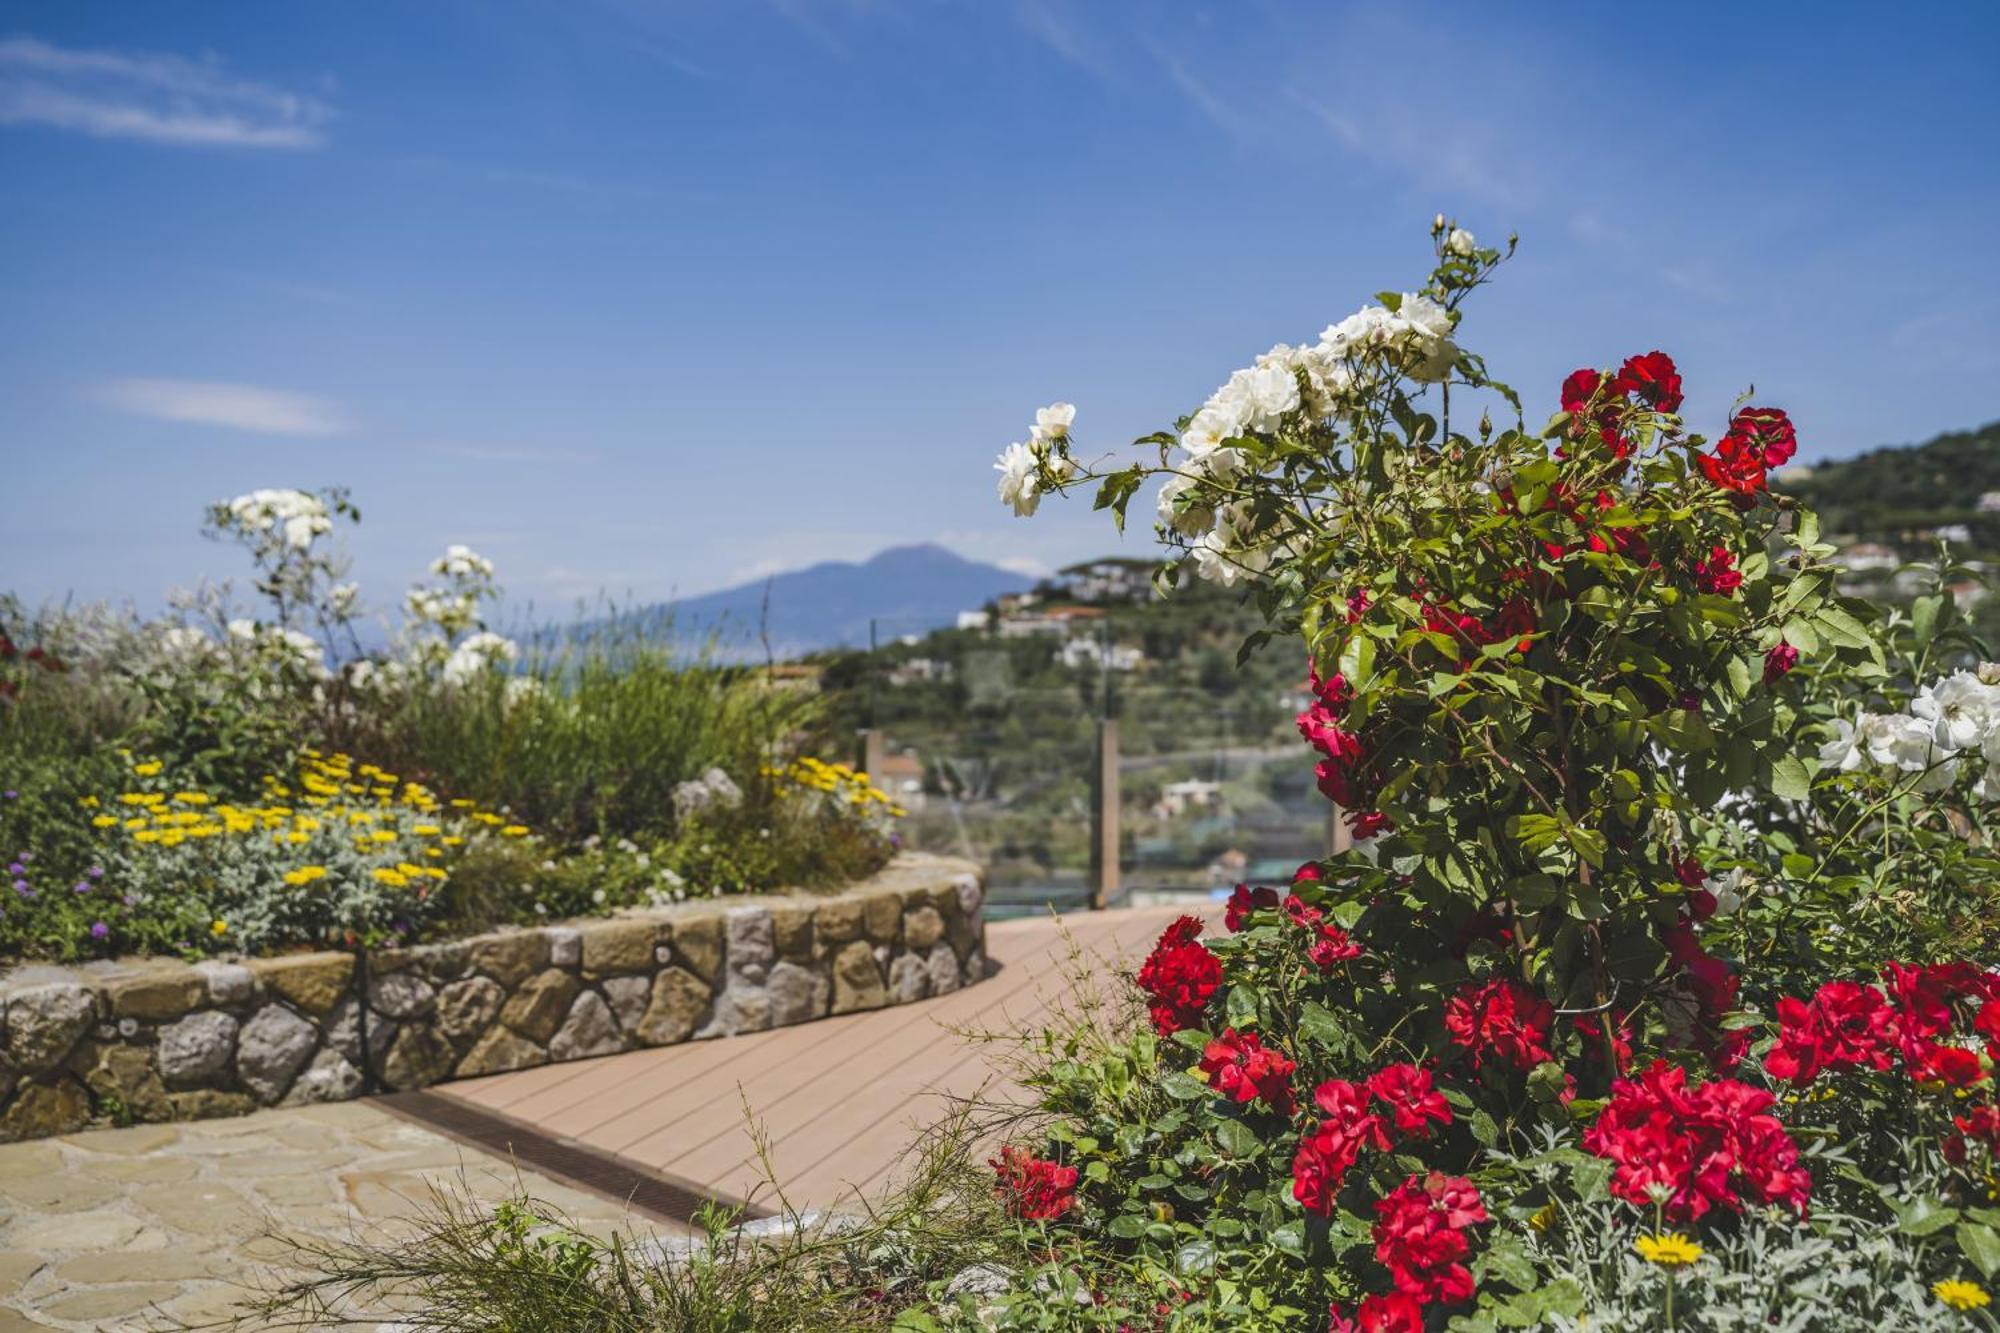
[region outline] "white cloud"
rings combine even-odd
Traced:
[[[171,54],[57,47],[26,35],[0,39],[0,124],[45,126],[105,138],[130,139],[169,145],[301,149],[319,146],[332,109],[316,98],[228,75],[217,60],[195,61]]]
[[[1039,578],[1046,577],[1054,571],[1043,561],[1029,556],[1006,556],[992,562],[1000,568],[1027,577]]]
[[[99,386],[93,394],[96,400],[116,410],[154,419],[216,426],[259,433],[306,436],[336,435],[347,427],[337,407],[323,398],[248,385],[164,379],[119,379]]]

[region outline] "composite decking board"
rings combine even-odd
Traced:
[[[960,996],[972,997],[988,990],[1017,991],[1028,982],[1011,967],[984,982],[930,1002],[869,1013],[870,1022],[820,1037],[821,1023],[784,1029],[790,1040],[767,1039],[761,1050],[764,1057],[745,1078],[702,1097],[696,1111],[726,1095],[731,1113],[705,1137],[689,1138],[682,1107],[701,1091],[691,1087],[685,1095],[664,1098],[659,1118],[651,1118],[651,1106],[641,1110],[650,1119],[644,1132],[621,1149],[637,1159],[665,1161],[690,1156],[742,1124],[741,1104],[746,1099],[753,1112],[771,1128],[774,1143],[796,1131],[804,1097],[806,1107],[840,1102],[880,1076],[880,1066],[910,1059],[949,1035],[938,1024],[953,1021],[967,1009]]]
[[[956,1041],[938,1045],[939,1058],[917,1064],[899,1063],[889,1072],[833,1101],[822,1114],[792,1121],[792,1129],[772,1137],[773,1160],[790,1193],[816,1204],[827,1204],[833,1195],[867,1187],[891,1173],[919,1129],[943,1116],[950,1098],[1003,1090],[1010,1084],[992,1065],[983,1045],[945,1033]],[[1028,984],[983,1011],[1008,1013],[1024,1026],[1040,1022],[1050,1011],[1043,995],[1051,974],[1036,970],[1030,960]],[[1128,935],[1150,938],[1150,931],[1123,931],[1110,919],[1096,932],[1071,932],[1080,948],[1108,962],[1106,945],[1126,945]],[[637,1161],[657,1160],[663,1169],[686,1170],[694,1154],[687,1152],[654,1160],[646,1153],[631,1154]],[[898,1131],[887,1136],[891,1155],[868,1151],[861,1140],[882,1129]],[[729,1172],[711,1178],[728,1181],[757,1166],[754,1157],[745,1157]],[[1049,964],[1066,952],[1057,938],[1046,952]],[[803,1156],[810,1164],[788,1173],[788,1156]]]
[[[990,924],[986,952],[1001,969],[980,983],[931,1000],[835,1017],[745,1036],[682,1044],[468,1080],[435,1090],[569,1140],[727,1196],[767,1198],[743,1109],[745,1100],[768,1136],[775,1173],[793,1204],[828,1207],[852,1191],[877,1189],[891,1179],[921,1125],[939,1119],[950,1097],[1010,1089],[982,1046],[951,1030],[1018,1031],[1036,1026],[1065,987],[1061,968],[1069,948],[1056,922],[1042,916]],[[1061,923],[1080,952],[1096,960],[1097,978],[1109,985],[1114,963],[1142,953],[1176,909],[1070,914]]]
[[[716,1139],[743,1127],[743,1100],[771,1130],[774,1143],[797,1128],[794,1099],[804,1097],[808,1108],[838,1102],[873,1080],[882,1064],[911,1058],[939,1041],[953,1038],[939,1026],[975,1024],[1034,985],[1037,959],[1031,949],[1027,957],[1008,960],[996,976],[937,999],[790,1027],[725,1043],[744,1046],[751,1059],[739,1063],[727,1079],[691,1079],[653,1102],[636,1104],[615,1119],[571,1132],[601,1140],[637,1160],[666,1162],[695,1155]],[[717,1112],[710,1134],[690,1138],[688,1120],[709,1111]]]

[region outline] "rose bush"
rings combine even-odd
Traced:
[[[1699,1292],[1704,1242],[1722,1253],[1892,1229],[1910,1325],[1971,1310],[2000,1259],[1987,1181],[2000,1128],[1993,1092],[1994,979],[1957,952],[1991,938],[1996,914],[1980,905],[1988,764],[2000,759],[2000,696],[1988,675],[1925,676],[1957,660],[1940,602],[1906,623],[1839,596],[1814,515],[1770,489],[1799,442],[1783,409],[1738,402],[1713,440],[1689,430],[1673,358],[1652,350],[1568,376],[1544,425],[1460,341],[1464,305],[1505,257],[1439,218],[1429,279],[1239,370],[1177,429],[1138,441],[1154,457],[1131,465],[1081,455],[1074,408],[1056,403],[999,460],[1001,500],[1026,515],[1047,495],[1090,485],[1116,520],[1155,478],[1167,589],[1192,576],[1245,587],[1270,623],[1247,645],[1302,638],[1313,692],[1298,727],[1353,835],[1351,851],[1303,866],[1290,886],[1240,887],[1217,926],[1190,916],[1169,927],[1135,975],[1142,1030],[1069,1048],[1037,1074],[1047,1160],[1078,1172],[1074,1198],[1047,1220],[1049,1263],[1000,1305],[1016,1325],[1403,1330],[1537,1326],[1637,1308],[1692,1327],[1826,1327],[1818,1288],[1742,1317],[1739,1296]],[[1885,878],[1931,854],[1949,864],[1913,894]]]

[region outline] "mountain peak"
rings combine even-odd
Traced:
[[[953,625],[959,611],[979,608],[1003,593],[1022,591],[1034,585],[1033,577],[969,559],[937,543],[921,543],[885,548],[860,563],[834,560],[641,611],[670,616],[676,638],[697,642],[713,635],[722,656],[762,656],[760,623],[767,627],[773,650],[781,656],[795,656],[827,648],[867,646],[872,622],[879,639],[890,639]]]

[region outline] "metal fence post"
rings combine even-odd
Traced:
[[[1096,755],[1093,775],[1090,880],[1092,910],[1101,910],[1109,906],[1119,893],[1120,799],[1118,725],[1113,717],[1098,720]]]

